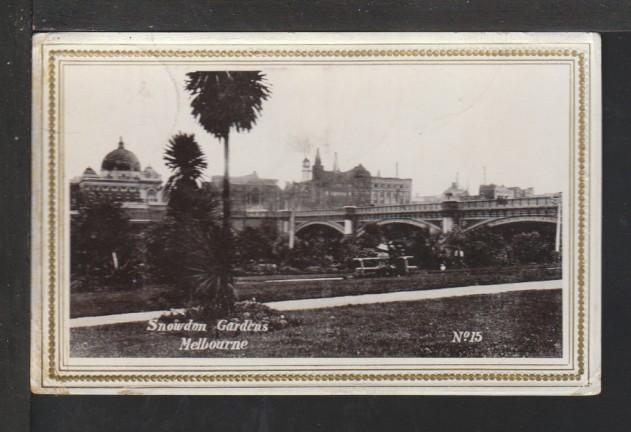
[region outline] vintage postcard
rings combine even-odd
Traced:
[[[600,190],[601,184],[600,39],[592,34],[251,33],[247,34],[51,34],[36,35],[33,50],[32,389],[36,393],[173,394],[493,394],[591,395],[600,392]]]

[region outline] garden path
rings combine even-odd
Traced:
[[[408,301],[485,294],[493,294],[518,291],[560,289],[562,284],[561,280],[550,280],[548,281],[540,281],[490,285],[479,285],[462,287],[393,292],[387,293],[356,295],[324,298],[281,301],[264,303],[268,306],[281,311],[288,311],[326,308],[353,305]]]
[[[326,308],[353,305],[394,302],[444,298],[472,295],[489,294],[530,290],[541,290],[560,289],[562,285],[561,280],[551,280],[549,281],[540,281],[490,285],[478,285],[462,287],[396,292],[377,294],[370,294],[334,297],[283,301],[264,303],[268,306],[280,311],[289,311]],[[183,312],[182,308],[177,310],[166,310],[99,316],[85,317],[70,319],[70,327],[74,328],[147,321],[170,312]]]

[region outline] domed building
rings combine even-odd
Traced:
[[[103,160],[101,166],[101,170],[106,172],[115,171],[120,171],[137,172],[141,170],[140,162],[134,153],[124,148],[124,144],[121,137],[118,144],[118,148],[108,153]]]
[[[100,174],[90,167],[85,169],[82,175],[71,180],[71,209],[77,209],[79,198],[108,199],[122,203],[132,218],[140,220],[153,220],[162,215],[165,204],[162,197],[162,176],[149,166],[142,170],[140,162],[136,155],[131,151],[125,148],[125,144],[121,138],[116,149],[109,152],[102,160]]]

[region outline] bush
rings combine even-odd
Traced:
[[[551,243],[543,239],[539,232],[533,231],[534,232],[521,233],[514,235],[511,242],[511,248],[513,256],[516,262],[520,264],[534,264],[554,261],[553,250]]]
[[[216,316],[209,316],[207,312],[201,308],[192,308],[183,313],[179,312],[165,314],[158,320],[166,324],[174,322],[186,322],[191,319],[196,322],[204,322],[208,324],[209,329],[214,329],[220,319],[236,325],[244,323],[248,321],[266,326],[268,332],[283,329],[287,327],[296,325],[302,323],[299,319],[286,316],[280,312],[254,300],[247,300],[243,301],[235,302],[233,311],[226,316],[222,315]]]
[[[299,274],[302,272],[298,268],[286,265],[283,265],[279,267],[279,273],[284,274]]]
[[[119,289],[136,286],[144,280],[144,271],[142,267],[141,234],[135,232],[119,202],[113,201],[108,198],[85,195],[81,195],[78,204],[78,212],[71,220],[71,280],[76,282],[70,287],[81,290],[91,289],[95,287],[111,287]]]

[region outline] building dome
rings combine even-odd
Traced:
[[[96,177],[97,175],[95,171],[90,167],[89,167],[84,170],[83,175],[85,177]]]
[[[359,164],[351,170],[353,177],[369,177],[371,176],[369,171],[361,164]]]
[[[106,155],[102,162],[101,169],[107,171],[140,171],[141,169],[140,162],[134,153],[124,148],[124,144],[121,137],[119,141],[117,149],[112,151]]]
[[[444,191],[442,195],[444,199],[451,200],[456,200],[462,197],[468,197],[468,191],[460,187],[457,182],[452,182],[449,188]]]
[[[144,170],[143,173],[146,177],[151,178],[159,178],[160,176],[151,166],[147,166]]]

